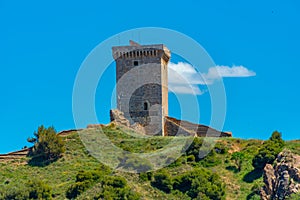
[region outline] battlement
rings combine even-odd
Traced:
[[[139,58],[154,57],[160,57],[164,58],[165,61],[168,62],[171,56],[170,50],[164,45],[162,44],[145,45],[141,45],[135,42],[131,41],[130,40],[130,45],[126,46],[116,46],[112,47],[113,57],[115,60],[120,59],[124,59],[122,58],[128,59],[132,58],[133,59]]]

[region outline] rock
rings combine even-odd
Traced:
[[[272,195],[275,183],[275,179],[276,179],[274,168],[269,164],[267,164],[264,169],[263,180],[265,184],[265,186],[263,188],[263,194],[264,194],[262,199],[265,200],[269,200]]]
[[[129,120],[124,117],[124,113],[118,110],[119,109],[113,109],[115,110],[110,110],[110,121],[113,122],[113,120],[116,124],[117,125],[121,125],[125,126],[130,127],[130,123]]]
[[[143,126],[142,125],[138,123],[130,124],[129,120],[124,117],[124,113],[117,109],[113,109],[115,110],[110,110],[110,117],[111,123],[114,123],[118,126],[124,126],[130,129],[135,131],[136,132],[143,134],[145,134],[145,130]]]
[[[294,154],[289,151],[282,151],[278,156],[275,162],[274,167],[268,163],[264,169],[263,180],[265,185],[262,188],[260,192],[261,198],[263,200],[271,200],[275,199],[282,200],[287,199],[285,198],[291,195],[291,194],[300,192],[300,172],[299,168],[300,164],[300,156]]]

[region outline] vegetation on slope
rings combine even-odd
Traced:
[[[77,132],[73,132],[61,137],[65,145],[65,151],[60,159],[43,166],[26,164],[30,159],[30,157],[19,160],[13,160],[0,163],[0,199],[64,199],[68,198],[85,199],[194,199],[258,199],[257,191],[262,184],[261,171],[257,170],[252,166],[253,160],[259,153],[266,142],[255,140],[244,140],[232,138],[219,138],[212,151],[205,158],[199,158],[199,150],[203,145],[203,138],[196,138],[183,155],[174,162],[163,169],[151,172],[131,173],[110,169],[95,159],[82,143]],[[136,137],[119,127],[112,126],[103,128],[104,133],[117,146],[128,151],[137,153],[142,152],[151,152],[162,148],[171,142],[172,137],[154,137],[146,138]],[[285,147],[296,153],[300,153],[300,141],[286,142]],[[85,131],[95,131],[93,128]]]

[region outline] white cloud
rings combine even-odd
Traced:
[[[214,67],[209,68],[208,73],[204,76],[208,79],[215,79],[225,77],[247,77],[254,76],[257,74],[243,66],[231,66],[233,67],[225,66],[216,66]]]
[[[196,85],[190,85],[186,84],[188,85],[180,84],[169,84],[169,90],[175,93],[186,94],[202,95],[204,92],[200,90],[200,88]]]
[[[187,63],[180,62],[176,64],[171,62],[170,62],[168,66],[168,73],[169,83],[184,84],[189,83],[187,84],[200,85],[204,85],[206,84],[204,78],[201,73],[198,73],[193,66]]]
[[[255,72],[250,70],[243,66],[231,66],[233,67],[225,66],[217,66],[209,68],[207,73],[197,72],[195,68],[191,65],[187,63],[181,62],[177,63],[177,64],[170,62],[168,67],[169,79],[169,86],[170,90],[177,93],[188,94],[195,94],[200,95],[204,93],[204,92],[200,90],[199,85],[208,85],[213,84],[215,80],[227,77],[246,77],[255,76],[256,74]]]

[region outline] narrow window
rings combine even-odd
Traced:
[[[148,109],[148,103],[146,102],[144,102],[144,110],[147,111]]]
[[[138,66],[138,61],[134,61],[134,66]]]

